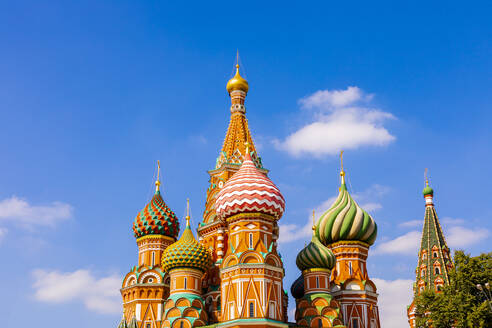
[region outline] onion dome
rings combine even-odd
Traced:
[[[331,270],[334,266],[336,261],[336,257],[331,250],[322,244],[316,236],[314,232],[315,227],[313,227],[313,234],[311,242],[303,249],[298,253],[296,260],[296,264],[298,268],[302,271],[307,269],[311,269],[318,268],[327,269]]]
[[[291,287],[291,292],[292,296],[296,299],[299,299],[304,296],[304,278],[302,274],[294,281],[294,282]]]
[[[423,190],[423,195],[424,197],[429,195],[432,196],[433,196],[433,190],[429,185],[427,178],[426,181],[426,186]]]
[[[150,202],[142,210],[136,217],[133,224],[133,229],[135,237],[138,238],[148,235],[163,235],[176,239],[179,233],[179,224],[178,219],[174,212],[167,206],[162,197],[159,190],[160,182],[158,179],[155,183],[156,187],[156,191]]]
[[[233,78],[231,78],[228,82],[226,86],[227,91],[230,93],[233,91],[238,90],[242,91],[246,93],[248,92],[249,88],[248,82],[242,77],[241,76],[239,72],[239,64],[237,64],[236,67],[236,73]]]
[[[162,266],[164,271],[168,272],[173,269],[178,268],[191,268],[198,269],[204,272],[211,266],[211,256],[207,248],[200,244],[194,237],[189,224],[190,217],[186,216],[186,227],[180,239],[165,249],[162,256]]]
[[[257,213],[262,213],[271,215],[278,219],[282,216],[285,208],[285,201],[279,190],[271,180],[264,174],[259,171],[251,159],[248,148],[246,148],[246,155],[242,164],[238,171],[225,183],[223,187],[218,193],[215,203],[215,207],[217,215],[224,218],[240,213],[252,212]]]
[[[323,213],[319,219],[316,228],[316,233],[318,238],[325,246],[335,242],[351,240],[364,242],[370,245],[374,243],[377,236],[377,226],[373,218],[355,202],[347,190],[345,182],[345,173],[342,168],[341,175],[342,181],[338,196],[336,200],[333,204],[330,209]]]

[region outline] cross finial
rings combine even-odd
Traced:
[[[157,174],[157,178],[155,184],[156,188],[156,192],[159,192],[160,190],[160,162],[158,159],[157,164],[158,169]]]
[[[236,68],[239,69],[239,51],[237,48],[236,61]]]
[[[345,151],[341,150],[340,154],[341,168],[340,175],[342,180],[342,184],[345,184],[345,172],[343,166],[343,152]]]
[[[314,208],[312,212],[312,216],[313,226],[312,225],[313,235],[314,233],[316,228],[315,223],[315,212]]]
[[[426,186],[429,186],[428,177],[428,168],[425,168],[424,174]]]
[[[190,211],[189,198],[187,198],[186,213],[186,226],[189,226],[190,216]]]

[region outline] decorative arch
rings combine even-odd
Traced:
[[[227,256],[224,261],[223,263],[224,263],[222,267],[225,268],[233,266],[238,264],[239,261],[238,260],[237,256],[233,254],[232,254],[228,256]]]
[[[156,280],[151,283],[159,283],[161,282],[161,278],[160,275],[155,272],[151,271],[148,271],[140,275],[139,279],[139,283],[147,283],[149,278],[151,277],[155,279]]]
[[[363,284],[359,281],[354,279],[349,279],[344,283],[343,288],[345,290],[363,290],[365,289]]]
[[[137,278],[135,274],[133,273],[129,275],[128,275],[125,279],[123,283],[123,287],[127,287],[132,285],[136,283],[137,282]]]
[[[184,298],[179,298],[176,302],[176,307],[190,307],[191,305],[190,301],[188,299]]]
[[[262,263],[263,261],[261,257],[255,252],[250,252],[252,251],[243,253],[239,259],[239,262],[242,263]]]
[[[265,260],[266,263],[273,266],[278,267],[282,267],[281,262],[279,258],[273,254],[269,253],[271,254],[268,254]]]

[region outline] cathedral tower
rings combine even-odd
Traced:
[[[438,218],[433,199],[434,191],[429,185],[428,179],[426,179],[426,185],[423,191],[423,195],[425,200],[425,212],[423,229],[420,249],[418,255],[418,264],[416,270],[416,281],[414,285],[414,296],[420,295],[423,291],[428,290],[439,292],[444,285],[449,285],[449,271],[453,266],[450,251],[446,243],[442,229]],[[410,327],[415,327],[415,299],[408,308],[407,313]]]
[[[349,328],[380,328],[380,323],[376,287],[368,275],[366,262],[370,246],[375,242],[377,234],[377,226],[373,218],[355,202],[349,193],[345,181],[345,173],[342,159],[341,180],[338,197],[330,208],[321,215],[316,226],[316,235],[322,244],[330,248],[336,257],[336,265],[331,275],[333,284],[331,288],[332,294],[341,305],[345,325]]]
[[[169,294],[169,279],[160,266],[160,260],[163,253],[168,246],[175,242],[179,231],[179,223],[175,214],[165,203],[160,192],[159,169],[158,170],[155,193],[150,201],[136,217],[133,224],[134,235],[137,239],[138,253],[138,262],[125,277],[122,284],[121,293],[123,300],[123,317],[121,327],[136,326],[146,328],[161,328],[163,303]]]
[[[257,168],[250,155],[247,143],[245,154],[242,164],[239,169],[224,185],[217,195],[215,205],[216,215],[227,223],[228,246],[220,266],[221,291],[220,300],[221,313],[219,319],[222,327],[287,327],[287,319],[284,315],[286,307],[283,286],[284,269],[283,264],[278,254],[274,236],[277,223],[284,211],[285,201],[279,190],[268,177]]]
[[[296,308],[295,319],[297,324],[302,327],[314,327],[318,328],[327,327],[344,327],[339,304],[330,293],[330,281],[331,271],[335,265],[336,259],[332,251],[320,242],[315,233],[316,226],[313,226],[313,235],[310,243],[298,253],[296,260],[296,264],[303,274],[294,283],[291,290],[293,295],[296,299]]]
[[[233,78],[229,80],[226,87],[231,99],[230,120],[225,139],[214,168],[208,172],[210,176],[210,184],[207,190],[205,208],[203,215],[203,220],[198,229],[199,240],[204,246],[212,250],[212,260],[215,264],[213,268],[209,270],[204,278],[204,286],[207,290],[205,296],[207,309],[210,316],[211,322],[217,322],[219,313],[218,308],[219,289],[220,283],[219,265],[227,251],[228,239],[228,231],[226,222],[215,214],[215,197],[224,185],[239,168],[243,161],[246,154],[245,142],[249,144],[248,152],[257,169],[266,174],[267,170],[263,168],[261,159],[257,154],[249,130],[246,114],[245,99],[249,89],[248,83],[240,74],[238,65],[236,65],[236,72]]]
[[[183,328],[200,327],[208,324],[208,317],[202,296],[202,278],[204,273],[210,268],[211,262],[211,257],[209,251],[195,239],[191,230],[189,221],[190,219],[189,213],[186,217],[186,226],[180,239],[165,250],[162,259],[162,268],[169,274],[170,280],[170,294],[165,303],[164,310],[162,328]]]

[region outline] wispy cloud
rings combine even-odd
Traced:
[[[388,254],[398,254],[413,255],[417,254],[421,237],[421,233],[417,231],[410,231],[410,232],[391,240],[377,244],[376,248],[371,252],[373,255]]]
[[[411,221],[406,221],[399,224],[398,225],[399,227],[406,228],[417,227],[421,227],[423,223],[423,220],[409,220]]]
[[[321,157],[338,153],[342,149],[355,149],[365,146],[385,146],[397,139],[382,125],[385,121],[396,118],[390,113],[368,107],[366,103],[373,99],[372,95],[367,95],[357,87],[349,87],[344,90],[321,90],[301,99],[299,103],[303,109],[313,110],[312,121],[287,137],[283,141],[275,140],[274,144],[278,149],[286,151],[294,156],[306,154],[316,157]]]
[[[371,280],[377,285],[377,292],[379,293],[378,302],[380,312],[381,324],[382,327],[404,327],[408,326],[406,310],[407,306],[410,305],[413,296],[412,293],[412,280],[396,279],[398,280],[387,280],[375,278]]]
[[[7,229],[3,228],[0,227],[0,243],[2,242],[4,238],[7,233]]]
[[[472,245],[480,242],[489,236],[490,232],[484,228],[469,228],[461,226],[466,220],[460,219],[446,218],[442,220],[443,232],[448,245],[451,248],[458,248]],[[405,234],[384,242],[378,244],[372,253],[376,255],[381,254],[398,254],[413,255],[417,253],[420,246],[421,235],[422,233],[418,231],[410,231]],[[399,227],[421,227],[423,223],[423,220],[411,220],[399,224]]]
[[[53,226],[60,221],[62,221],[72,217],[73,209],[71,205],[61,202],[52,202],[51,204],[43,205],[33,205],[28,203],[25,199],[19,198],[16,196],[12,196],[12,197],[4,199],[0,201],[0,221],[11,221],[23,225]]]
[[[120,277],[116,275],[111,275],[97,279],[89,270],[79,270],[72,272],[46,271],[47,270],[38,269],[32,272],[34,281],[33,285],[34,291],[34,297],[37,301],[57,304],[71,302],[82,302],[88,310],[106,314],[113,314],[121,312],[121,300],[119,294],[119,290],[121,283]]]

